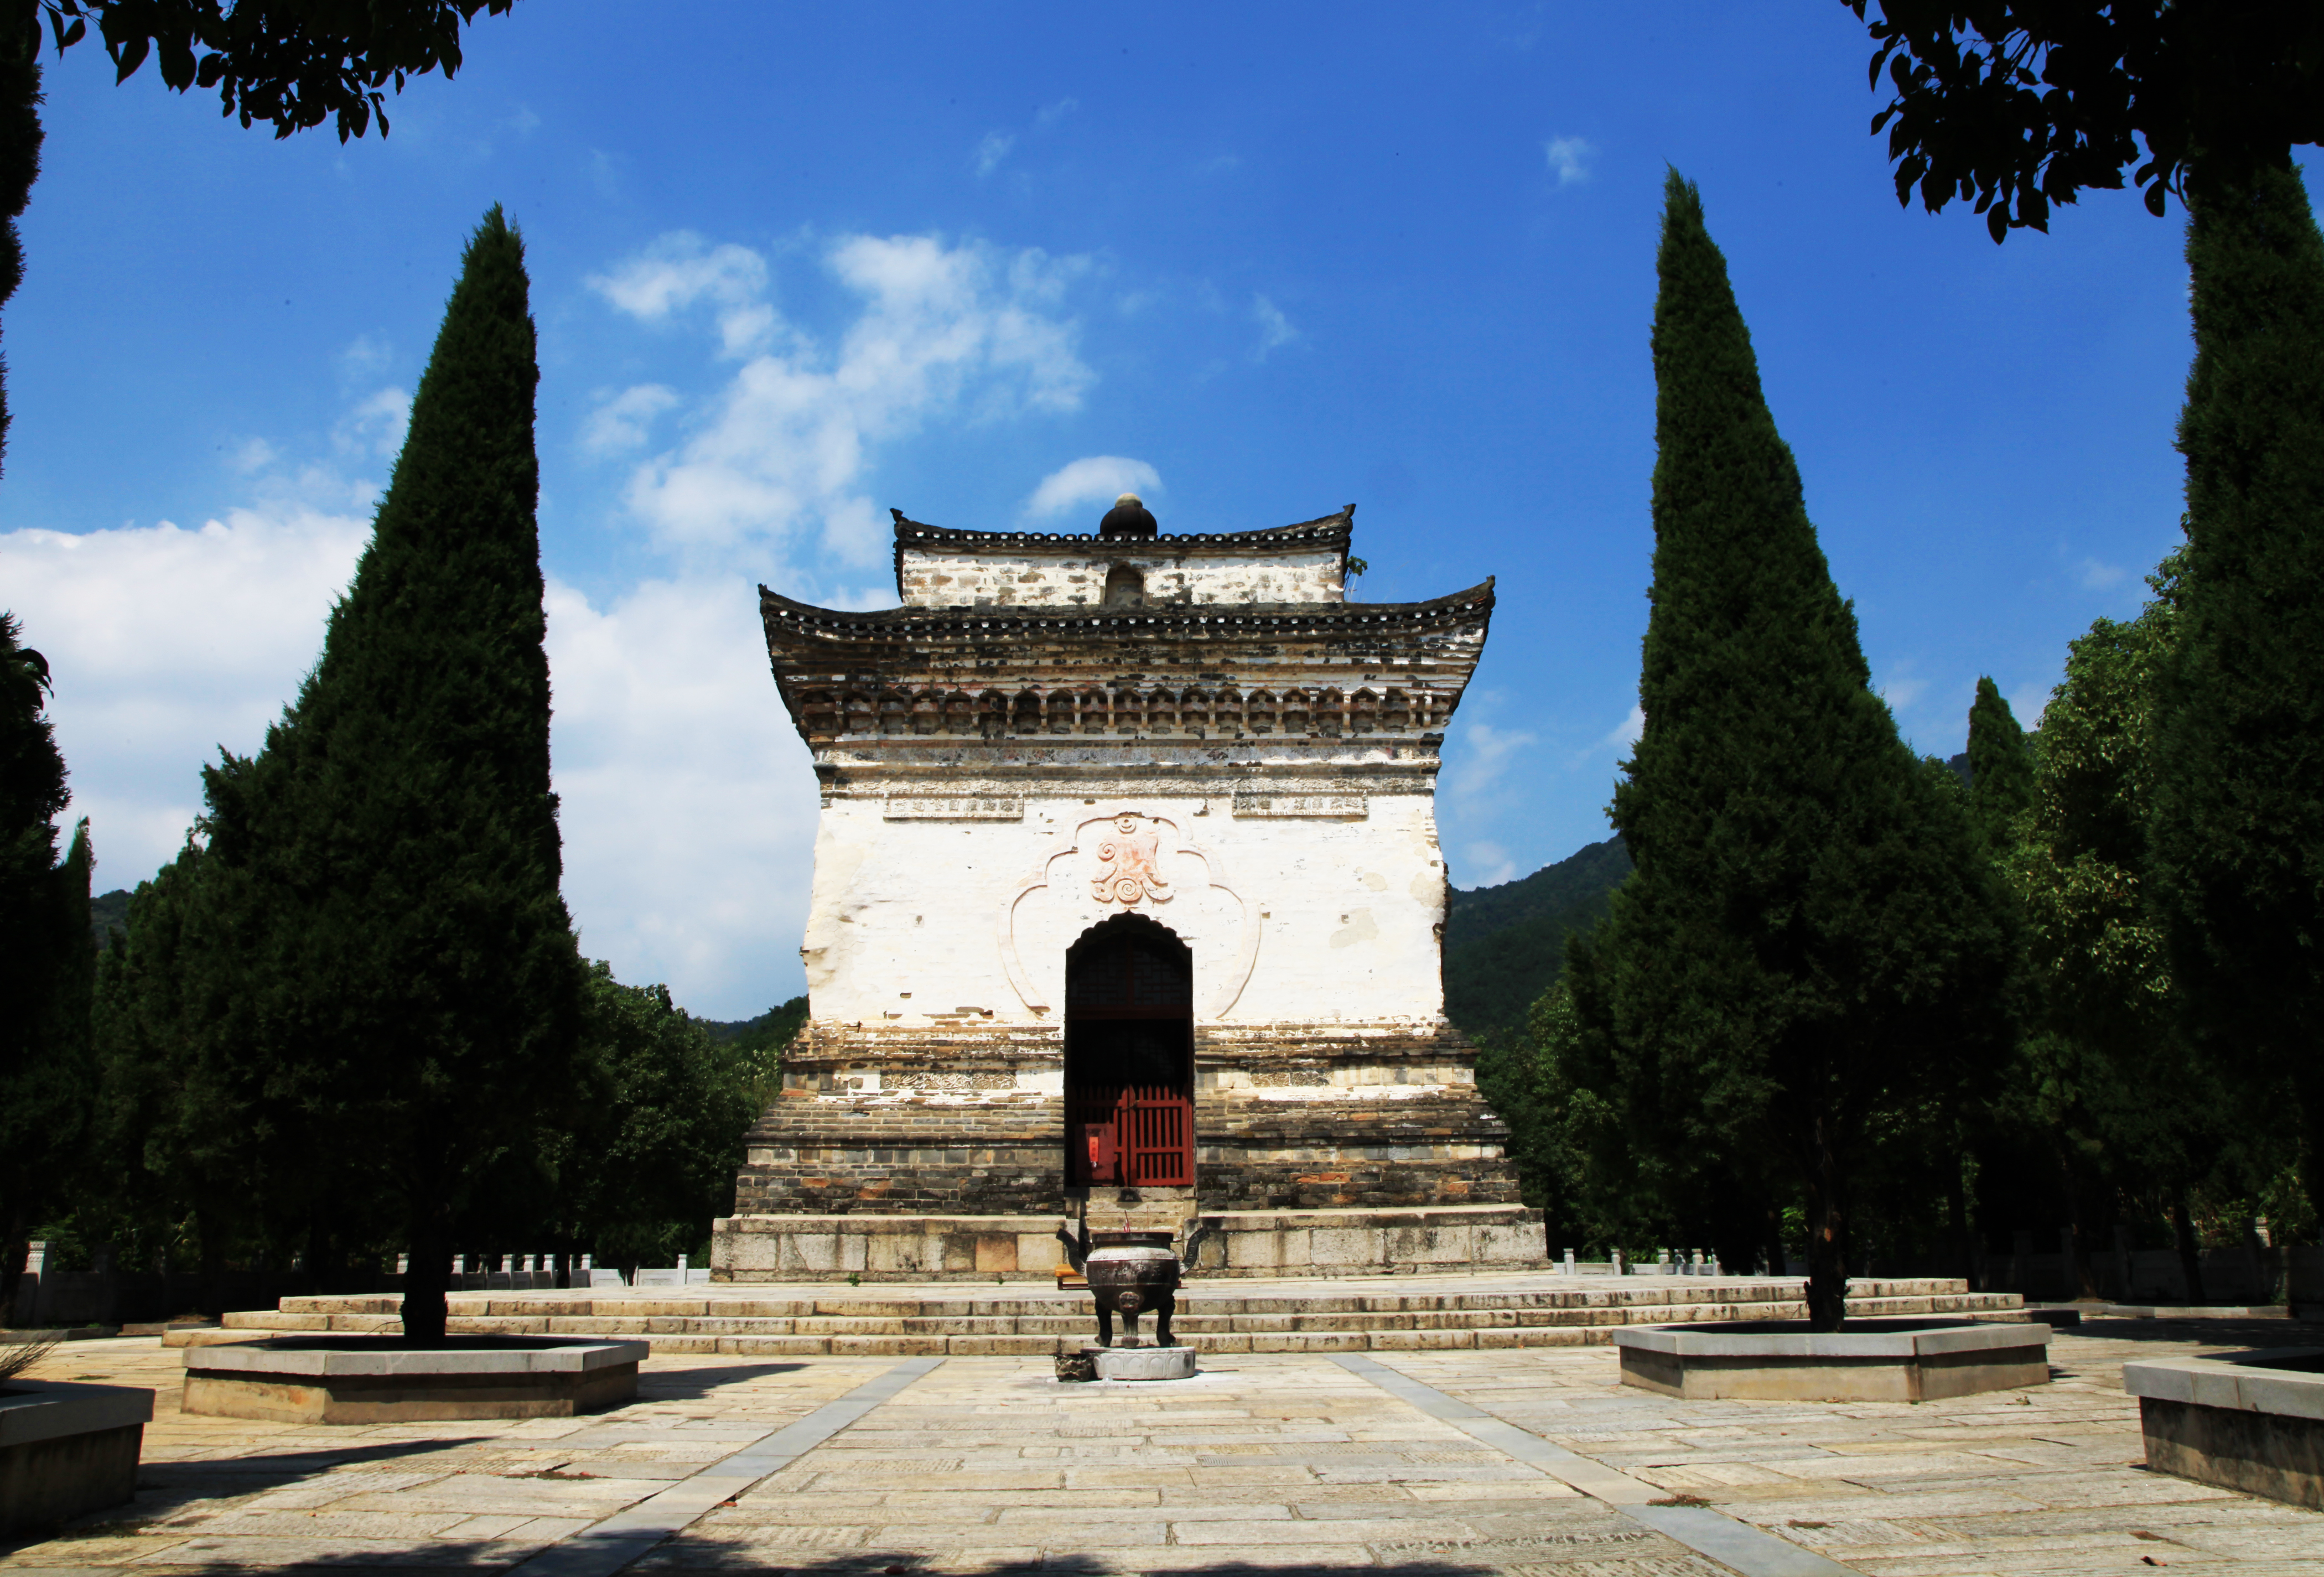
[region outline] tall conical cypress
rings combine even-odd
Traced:
[[[2012,821],[2034,803],[2035,765],[2024,731],[1991,677],[1979,677],[1969,716],[1966,752],[1970,775],[1970,800],[1978,828],[1989,853],[1999,857],[2009,847]]]
[[[2163,670],[2153,825],[2157,885],[2171,934],[2172,967],[2192,1031],[2221,1066],[2294,1093],[2305,1130],[2306,1182],[2310,1199],[2324,1199],[2324,245],[2298,171],[2265,170],[2240,187],[2203,180],[2200,165],[2190,192],[2189,260],[2196,352],[2178,438],[2188,471],[2178,643]]]
[[[521,240],[495,207],[475,235],[412,406],[408,436],[350,590],[331,615],[323,658],[258,758],[210,770],[211,849],[252,940],[282,1176],[299,1178],[321,1244],[375,1201],[390,1201],[410,1255],[402,1312],[408,1341],[441,1340],[453,1233],[491,1204],[478,1194],[571,1087],[585,974],[559,891],[560,844],[549,774],[549,688],[536,516],[535,343]]]
[[[42,654],[22,645],[16,620],[0,612],[0,1319],[5,1319],[22,1268],[25,1237],[42,1213],[60,1204],[73,1171],[96,1082],[88,1038],[93,957],[88,933],[88,878],[92,862],[87,822],[80,823],[63,862],[57,860],[55,818],[68,804],[67,774],[45,708],[51,673]]]
[[[1925,1146],[1932,1106],[1997,1056],[2005,1041],[1997,1014],[2008,944],[1996,888],[1960,803],[1922,770],[1870,686],[1851,607],[1840,597],[1805,511],[1796,466],[1763,401],[1752,346],[1693,187],[1673,172],[1667,186],[1653,346],[1658,392],[1652,607],[1639,691],[1646,723],[1612,811],[1637,865],[1596,944],[1577,951],[1574,989],[1599,1076],[1628,1115],[1633,1143],[1671,1168],[1775,1169],[1808,1209],[1811,1319],[1830,1330],[1843,1317],[1849,1211],[1885,1160]]]

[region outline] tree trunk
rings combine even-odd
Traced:
[[[448,1311],[447,1296],[450,1275],[450,1250],[448,1237],[438,1222],[424,1218],[415,1222],[410,1232],[401,1306],[404,1342],[407,1346],[441,1346],[445,1341]]]
[[[1847,1222],[1840,1193],[1837,1164],[1828,1142],[1819,1142],[1818,1166],[1808,1193],[1808,1245],[1809,1276],[1806,1289],[1807,1318],[1815,1332],[1837,1332],[1844,1320],[1848,1284],[1847,1258]]]
[[[1780,1206],[1770,1204],[1766,1213],[1764,1251],[1766,1257],[1766,1274],[1780,1277],[1785,1274],[1787,1253],[1782,1232],[1783,1212]]]
[[[1962,1157],[1956,1156],[1948,1170],[1948,1209],[1955,1257],[1961,1277],[1972,1290],[1984,1290],[1978,1286],[1962,1175]]]
[[[2173,1189],[2171,1206],[2174,1241],[2181,1269],[2185,1298],[2191,1305],[2207,1303],[2199,1244],[2193,1226],[2185,1187],[2181,1185]]]
[[[0,1232],[0,1324],[14,1323],[14,1305],[29,1252],[28,1237],[13,1218]]]
[[[2090,1240],[2082,1188],[2062,1142],[2058,1151],[2061,1179],[2068,1216],[2070,1238],[2061,1248],[2068,1261],[2064,1277],[2070,1286],[2069,1296],[2078,1300],[2100,1300],[2102,1296],[2091,1259]]]
[[[223,1259],[219,1240],[219,1228],[213,1211],[198,1206],[195,1214],[195,1226],[199,1247],[197,1301],[202,1314],[214,1319],[223,1315],[226,1300],[222,1283]]]

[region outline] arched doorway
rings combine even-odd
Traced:
[[[1122,914],[1092,927],[1069,949],[1066,963],[1065,1058],[1066,1183],[1073,1187],[1097,1185],[1190,1186],[1194,1184],[1192,970],[1190,951],[1169,929],[1139,914]]]

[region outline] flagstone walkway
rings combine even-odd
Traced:
[[[0,1577],[392,1567],[404,1572],[518,1568],[517,1577],[600,1577],[720,1572],[909,1574],[1012,1570],[1248,1573],[1368,1568],[1421,1577],[1508,1572],[1532,1577],[1941,1577],[1988,1572],[2146,1573],[2180,1565],[2226,1577],[2324,1577],[2324,1516],[2146,1472],[2122,1361],[2316,1339],[2312,1329],[2110,1321],[2056,1339],[2052,1385],[2025,1391],[1914,1406],[1674,1402],[1620,1388],[1609,1349],[1218,1356],[1197,1380],[1170,1387],[1058,1386],[1044,1359],[656,1357],[634,1406],[582,1419],[330,1428],[192,1417],[177,1412],[178,1352],[146,1338],[72,1343],[53,1352],[38,1375],[153,1386],[158,1394],[138,1501],[38,1544],[0,1547]]]

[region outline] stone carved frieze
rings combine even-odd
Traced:
[[[1082,818],[999,903],[994,931],[1005,976],[1021,1001],[1035,1012],[1047,1012],[1053,1005],[1024,963],[1029,946],[1037,958],[1053,954],[1061,970],[1065,944],[1087,926],[1126,908],[1171,904],[1170,925],[1194,946],[1203,1017],[1220,1019],[1231,1010],[1251,976],[1260,933],[1256,906],[1234,883],[1213,852],[1185,838],[1174,820],[1123,807]],[[1216,895],[1207,920],[1197,912],[1205,895]],[[1047,911],[1038,922],[1032,914],[1046,906]]]

